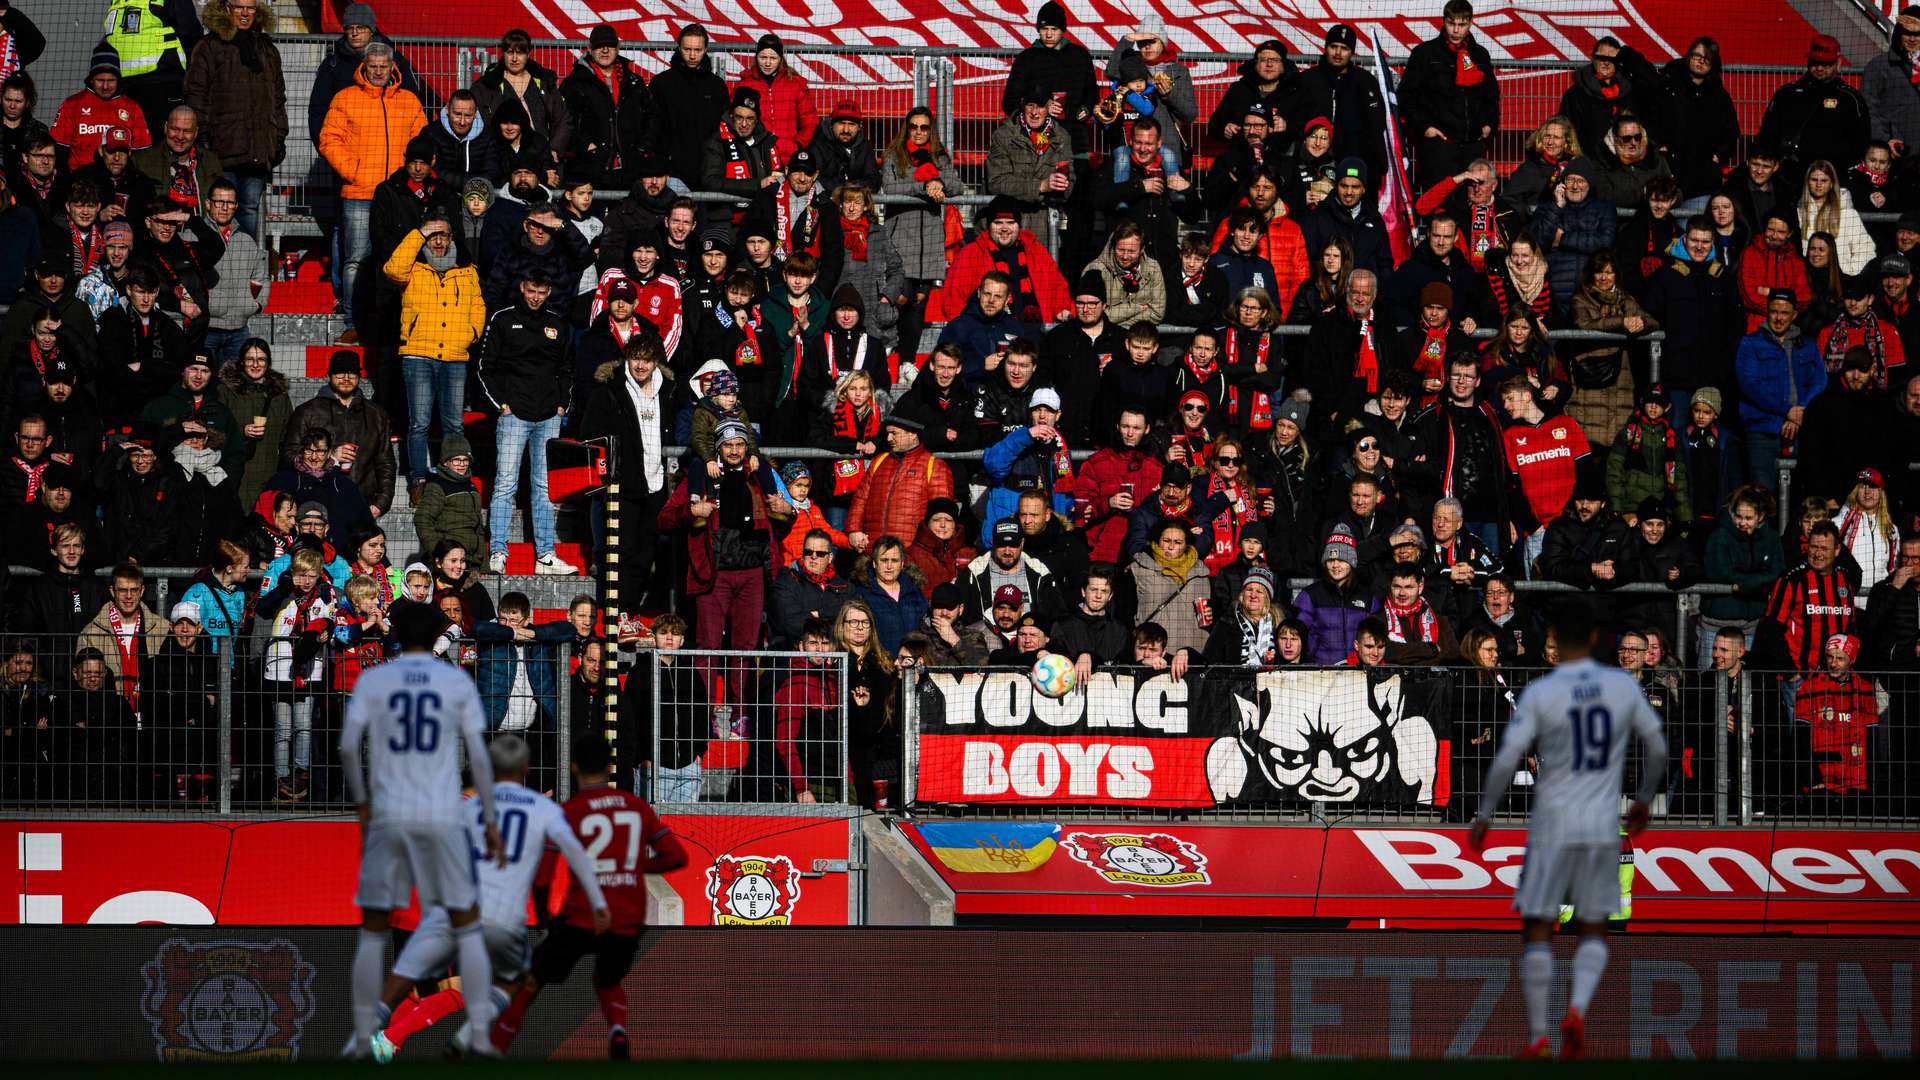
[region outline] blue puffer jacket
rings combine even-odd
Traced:
[[[1053,469],[1053,445],[1043,447],[1035,443],[1027,428],[1021,427],[1010,432],[999,442],[984,452],[983,467],[993,486],[987,496],[982,525],[982,537],[989,537],[995,524],[1016,514],[1019,497],[1024,490],[1036,488],[1050,492],[1054,509],[1062,513],[1070,512],[1073,504],[1070,496],[1059,489]]]
[[[900,594],[897,600],[891,597],[877,584],[870,581],[856,586],[854,596],[866,602],[873,609],[876,637],[889,654],[897,652],[904,635],[920,628],[925,622],[929,609],[929,604],[925,593],[915,581],[903,575],[900,584]]]
[[[985,358],[1016,338],[1026,337],[1039,341],[1040,329],[1013,316],[1010,306],[992,319],[982,314],[977,295],[970,299],[960,315],[949,322],[939,335],[938,344],[957,344],[962,352],[962,375],[968,382],[977,384],[990,376],[985,366]]]
[[[1343,662],[1350,651],[1359,623],[1374,611],[1374,603],[1366,589],[1354,578],[1351,592],[1342,593],[1324,575],[1298,593],[1295,602],[1298,617],[1308,628],[1305,657],[1308,663],[1315,665],[1337,665]]]
[[[1827,371],[1815,345],[1801,338],[1798,327],[1790,327],[1784,337],[1777,338],[1764,326],[1740,339],[1734,360],[1740,395],[1739,410],[1746,432],[1778,436],[1790,408],[1804,406],[1827,385]]]
[[[244,624],[248,594],[244,581],[236,583],[232,588],[223,588],[208,574],[203,574],[190,585],[181,597],[181,602],[190,602],[199,605],[201,620],[205,633],[213,637],[236,637]]]
[[[495,620],[475,624],[472,634],[479,646],[475,680],[480,690],[489,728],[498,729],[506,713],[518,660],[512,630]],[[524,643],[526,674],[538,711],[535,727],[551,730],[557,718],[557,672],[560,662],[559,645],[573,638],[575,632],[570,622],[560,621],[533,627],[534,639]]]

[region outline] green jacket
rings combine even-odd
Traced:
[[[1694,518],[1684,457],[1676,446],[1671,452],[1666,444],[1666,432],[1673,429],[1663,421],[1658,425],[1648,425],[1635,414],[1616,437],[1606,463],[1606,485],[1612,508],[1620,514],[1636,514],[1641,502],[1652,496],[1665,503],[1677,522],[1688,522]],[[1670,482],[1667,474],[1670,455],[1673,474]]]
[[[229,409],[241,431],[245,463],[239,478],[240,505],[251,508],[279,466],[278,450],[292,411],[287,377],[269,367],[262,380],[255,382],[247,377],[239,361],[235,359],[220,371],[217,387],[217,397]],[[243,429],[257,416],[266,416],[265,433],[261,439],[247,438]]]
[[[1785,569],[1781,537],[1771,524],[1762,522],[1752,534],[1742,534],[1733,525],[1728,515],[1723,512],[1719,525],[1710,536],[1705,553],[1705,582],[1734,585],[1735,596],[1707,596],[1702,611],[1705,617],[1722,620],[1755,620],[1762,617],[1771,589]]]
[[[415,512],[414,520],[422,561],[430,561],[431,554],[440,541],[450,539],[463,545],[471,558],[481,558],[488,551],[487,506],[471,477],[455,477],[443,465],[426,482]]]
[[[788,334],[796,322],[783,294],[778,298],[769,297],[761,300],[759,310],[764,328],[759,337],[768,355],[767,361],[776,368],[778,375],[777,389],[772,403],[778,406],[787,402],[793,391],[794,360],[793,343]],[[807,327],[800,339],[806,346],[823,336],[829,324],[828,301],[817,286],[809,289],[807,301]],[[742,404],[753,405],[758,402],[749,402],[743,386]]]

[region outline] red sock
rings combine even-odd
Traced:
[[[386,1035],[396,1048],[403,1046],[407,1039],[463,1007],[465,998],[459,989],[448,989],[414,1001],[406,1002],[395,1012],[386,1029]]]
[[[628,1002],[626,993],[623,985],[617,984],[611,987],[599,988],[597,992],[602,1012],[610,1029],[624,1030],[628,1015]]]
[[[516,992],[509,1004],[498,1017],[492,1033],[492,1041],[496,1049],[505,1054],[517,1036],[523,1018],[535,995],[533,990],[523,987]]]

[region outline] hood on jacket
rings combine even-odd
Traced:
[[[595,368],[592,377],[596,383],[609,384],[617,382],[622,376],[625,364],[619,359],[604,361]],[[666,385],[674,380],[674,375],[665,364],[658,364],[656,368],[663,380],[662,393],[667,389]],[[716,360],[707,363],[725,365],[721,362]]]
[[[695,400],[704,400],[705,396],[704,380],[708,375],[732,370],[724,361],[716,358],[707,361],[697,368],[690,378],[689,385]]]
[[[476,115],[474,123],[467,136],[462,139],[454,133],[450,125],[449,112],[450,104],[443,104],[438,115],[440,124],[446,133],[465,143],[473,143],[478,141],[487,130],[486,120],[484,116]]]
[[[226,366],[221,368],[221,385],[238,394],[255,390],[255,382],[246,376],[246,371],[237,359],[228,359]],[[256,386],[272,399],[286,393],[289,381],[269,364],[265,375]]]
[[[375,88],[366,77],[363,59],[355,61],[356,65],[353,80],[354,87],[363,92],[381,97],[391,97],[404,90],[403,81],[396,65],[394,76],[386,85]]]
[[[200,21],[205,29],[223,41],[231,41],[236,33],[228,0],[210,0],[200,11]],[[275,29],[275,16],[267,0],[259,0],[255,15],[254,29],[263,34],[269,34]]]
[[[340,63],[357,66],[364,57],[364,51],[352,48],[344,32],[333,43],[333,57]],[[384,33],[376,30],[370,40],[393,46],[393,40]],[[397,49],[395,54],[396,66],[402,63]]]

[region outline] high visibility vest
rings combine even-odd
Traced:
[[[175,29],[164,21],[154,9],[152,0],[112,0],[104,22],[106,40],[119,54],[122,78],[155,72],[169,51],[174,53],[183,71],[186,64],[185,54]]]

